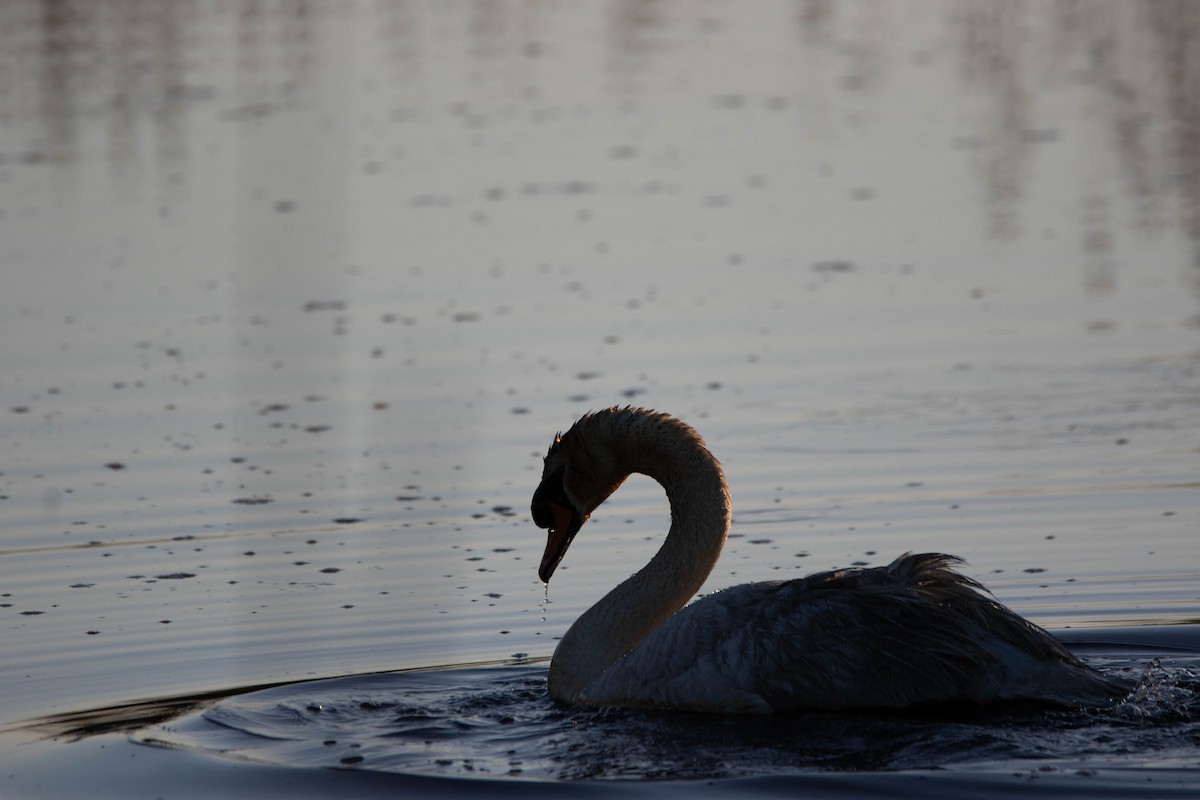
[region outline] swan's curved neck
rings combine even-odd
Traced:
[[[670,504],[671,524],[664,544],[648,564],[601,599],[572,625],[556,648],[549,672],[549,690],[553,698],[571,703],[584,699],[588,686],[694,596],[714,567],[726,539],[730,521],[730,502],[725,477],[718,462],[689,429],[659,428],[633,442],[614,442],[628,472],[645,474],[662,484]]]

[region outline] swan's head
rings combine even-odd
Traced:
[[[547,543],[539,568],[539,579],[547,583],[562,560],[574,538],[593,510],[606,500],[624,481],[630,472],[620,468],[608,431],[610,411],[586,415],[574,424],[570,430],[556,436],[545,457],[541,482],[533,496],[531,510],[535,525],[548,531]]]

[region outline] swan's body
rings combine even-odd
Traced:
[[[1104,703],[1121,689],[1078,661],[1051,635],[980,593],[981,585],[951,569],[958,559],[938,554],[903,555],[886,567],[821,573],[795,580],[745,584],[706,596],[684,608],[701,586],[719,557],[730,524],[730,500],[723,472],[694,429],[669,416],[637,408],[613,409],[586,415],[551,445],[532,507],[535,522],[550,531],[539,574],[547,583],[583,522],[632,472],[647,474],[663,485],[671,506],[671,528],[662,547],[649,564],[607,594],[572,625],[554,652],[548,679],[550,696],[566,704],[742,712],[889,707],[960,701],[980,704],[1022,698],[1067,705]]]

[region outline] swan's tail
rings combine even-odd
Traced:
[[[994,598],[982,584],[958,571],[956,567],[964,562],[962,558],[940,553],[904,553],[885,569],[893,579],[901,582],[917,595],[942,607],[952,609],[991,641],[988,648],[1004,666],[1006,684],[1020,687],[1019,696],[1067,706],[1087,706],[1106,705],[1126,695],[1129,689],[1083,663],[1049,632],[1015,613]]]

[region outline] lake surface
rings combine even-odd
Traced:
[[[185,3],[22,2],[0,4],[0,441],[1,786],[6,797],[68,796],[83,786],[111,796],[423,791],[538,792],[721,793],[936,796],[1197,791],[1200,779],[1200,171],[1198,6],[1189,2],[775,2]],[[547,589],[535,575],[545,538],[527,514],[548,443],[586,410],[631,403],[671,412],[698,428],[727,471],[735,507],[731,540],[704,590],[842,566],[885,563],[904,550],[955,552],[1004,604],[1066,637],[1085,659],[1138,681],[1140,695],[1100,716],[1009,711],[972,719],[809,718],[756,727],[740,721],[567,712],[544,699],[545,662],[574,618],[653,554],[669,521],[662,490],[637,475],[590,520]]]

